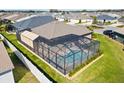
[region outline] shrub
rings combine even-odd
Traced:
[[[85,62],[76,67],[74,70],[70,71],[69,75],[70,77],[74,75],[74,74],[80,70],[85,66],[87,65],[98,57],[104,53],[100,50],[98,50],[96,55],[92,57]]]

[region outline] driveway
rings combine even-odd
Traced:
[[[104,34],[102,33],[106,30],[110,30],[117,31],[118,29],[118,27],[110,26],[104,26],[104,29],[98,29],[94,30],[95,33]]]

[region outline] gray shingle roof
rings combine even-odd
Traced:
[[[65,14],[65,17],[71,19],[78,19],[76,20],[82,19],[80,20],[87,19],[93,19],[91,17],[85,14],[77,13],[68,13],[70,14]]]
[[[124,18],[119,18],[118,21],[120,22],[124,22]]]
[[[63,15],[56,15],[57,18],[61,18],[70,19],[80,20],[81,18],[81,20],[86,19],[93,19],[91,17],[85,14],[77,13],[71,13],[67,14],[67,13]]]
[[[43,25],[50,22],[54,20],[55,19],[51,16],[34,16],[34,17],[21,21],[20,21],[12,25],[19,30],[24,30],[24,29],[37,27],[41,25]]]
[[[8,20],[16,21],[17,20],[25,17],[29,15],[25,13],[15,13],[9,16],[5,17],[5,19],[10,19]]]
[[[86,27],[82,26],[80,26],[74,25],[74,26],[67,24],[63,22],[54,21],[52,22],[51,22],[47,24],[37,27],[33,28],[32,31],[33,32],[36,34],[37,34],[45,38],[49,39],[53,39],[54,38],[63,36],[72,34],[77,35],[82,35],[90,33],[92,31],[89,31]]]
[[[103,19],[108,20],[116,20],[117,18],[112,16],[103,14],[104,15],[99,15],[97,16],[97,20],[105,20]]]
[[[5,48],[3,43],[1,41],[0,43],[0,74],[13,69],[14,67],[11,61]]]

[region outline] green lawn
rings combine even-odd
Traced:
[[[65,78],[59,74],[54,70],[46,64],[31,53],[22,46],[19,44],[17,42],[15,35],[14,35],[3,33],[3,35],[7,38],[21,51],[31,60],[32,60],[32,64],[33,63],[40,69],[41,69],[57,82],[124,82],[124,51],[122,51],[123,46],[119,43],[106,37],[105,36],[96,34],[96,38],[101,42],[101,50],[103,51],[104,55],[104,56],[92,65],[89,67],[79,75],[72,80],[69,80]]]
[[[39,82],[36,78],[24,65],[23,63],[22,65],[22,63],[18,58],[11,50],[10,48],[6,46],[7,51],[14,65],[13,73],[14,75],[15,82],[20,83],[38,83]]]
[[[97,39],[100,40],[101,44],[101,48],[104,53],[104,56],[91,66],[83,72],[72,81],[76,82],[124,82],[124,51],[122,51],[123,46],[117,42],[113,41],[114,40],[109,39],[102,35],[96,35]]]

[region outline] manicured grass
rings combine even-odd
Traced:
[[[77,82],[124,82],[124,51],[122,51],[123,45],[102,35],[95,34],[95,36],[99,41],[100,39],[101,44],[101,48],[103,52],[104,50],[104,56],[100,59],[97,61],[83,72],[79,75],[72,81]]]
[[[76,77],[72,80],[69,80],[65,78],[58,73],[42,61],[36,57],[36,56],[31,53],[18,43],[16,38],[15,35],[8,34],[6,33],[2,33],[5,37],[9,39],[9,41],[10,41],[31,60],[38,68],[42,70],[46,73],[53,79],[57,82],[124,82],[124,51],[122,51],[123,46],[119,43],[103,35],[95,34],[95,38],[100,41],[101,45],[101,49],[103,52],[104,56],[100,59],[95,62],[95,63],[90,66]]]
[[[22,64],[22,63],[16,55],[12,52],[10,48],[6,46],[7,51],[14,65],[14,67],[13,71],[14,77],[16,83],[21,83],[19,82],[24,83],[38,83],[39,82],[33,74],[26,68],[24,64]]]
[[[93,61],[97,58],[102,55],[102,51],[98,51],[97,54],[90,58],[91,59],[85,60],[87,61],[82,64],[78,66],[73,70],[69,73],[69,76],[72,76],[79,71],[84,67]]]

